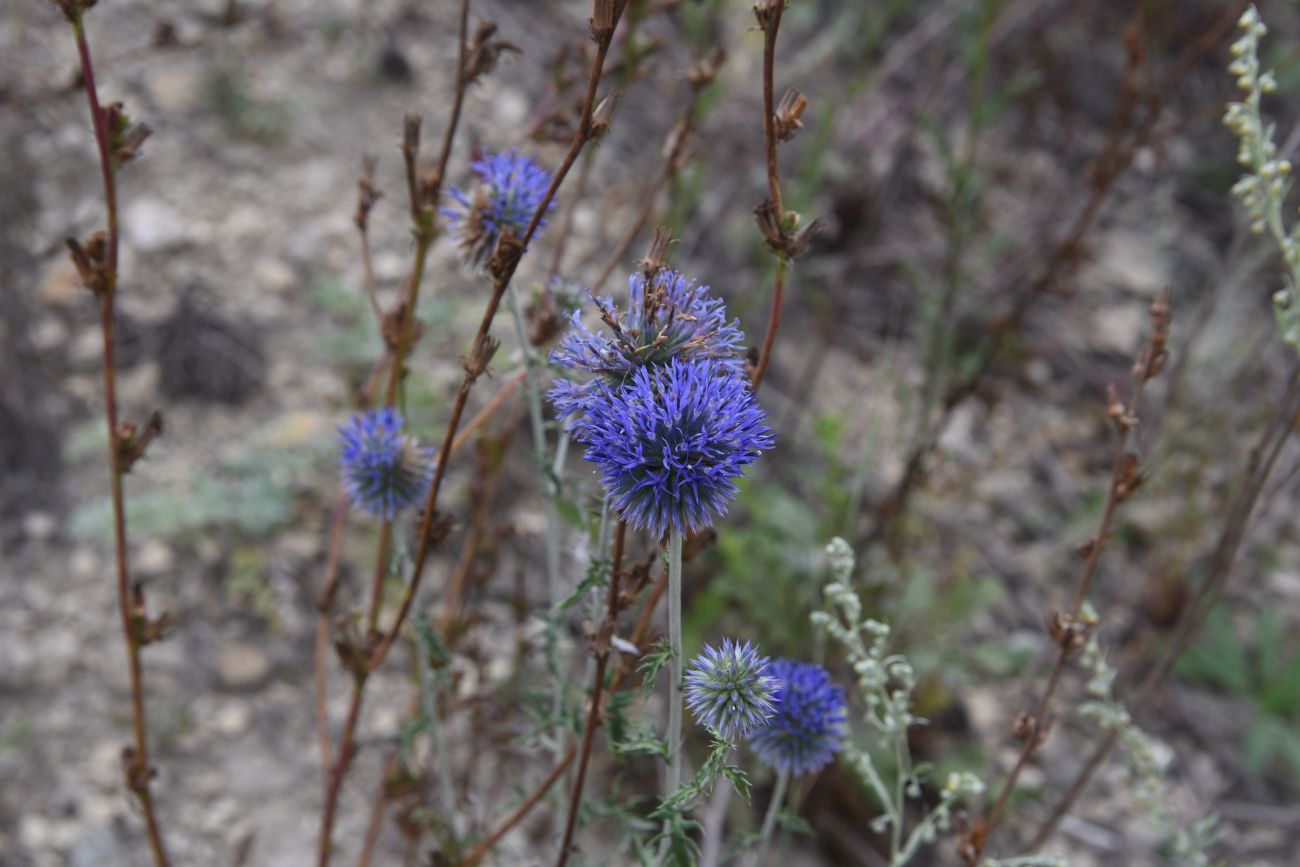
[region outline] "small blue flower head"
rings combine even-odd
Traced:
[[[750,735],[750,744],[761,760],[774,769],[797,777],[816,772],[829,764],[842,746],[846,730],[846,702],[843,690],[833,684],[828,673],[818,665],[781,659],[772,662],[771,671],[780,685],[780,699],[773,714],[766,724]]]
[[[478,265],[492,253],[503,228],[509,227],[515,234],[522,236],[551,183],[551,174],[532,159],[512,151],[486,156],[470,165],[480,181],[466,192],[454,187],[448,192],[456,206],[441,209],[441,213],[455,230],[462,252],[471,264]],[[544,217],[539,226],[546,225]]]
[[[627,384],[615,387],[598,380],[595,394],[585,401],[585,414],[573,426],[575,440],[586,447],[585,457],[599,468],[612,505],[624,520],[661,538],[672,528],[685,535],[711,525],[738,491],[735,480],[746,474],[744,469],[774,444],[764,413],[754,397],[747,379],[714,360],[673,360],[664,366],[636,368]]]
[[[736,320],[728,321],[723,301],[711,296],[709,286],[699,284],[676,271],[661,269],[648,276],[638,271],[629,278],[629,300],[626,312],[618,310],[609,296],[592,298],[609,333],[592,332],[582,321],[581,310],[571,315],[570,330],[550,356],[552,362],[562,367],[589,372],[611,381],[621,381],[639,367],[663,365],[672,360],[714,359],[722,366],[739,374],[743,373],[743,335]],[[568,418],[582,411],[582,401],[596,390],[591,383],[580,385],[569,383],[551,394],[560,418]]]
[[[779,701],[780,682],[772,675],[768,658],[760,655],[754,645],[748,642],[741,644],[725,638],[720,650],[708,645],[692,663],[686,675],[685,702],[697,722],[728,743],[735,743],[761,725],[772,716]]]
[[[391,407],[386,407],[354,416],[340,431],[340,463],[345,490],[354,506],[375,517],[390,519],[403,510],[417,504],[428,491],[436,462],[431,450],[421,448],[414,439],[402,433],[403,417]]]

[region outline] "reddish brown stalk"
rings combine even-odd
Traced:
[[[102,361],[114,534],[118,605],[126,648],[132,712],[133,746],[124,751],[123,759],[127,786],[140,806],[153,859],[159,867],[167,867],[169,862],[159,827],[150,783],[154,772],[150,765],[141,655],[144,621],[143,602],[133,596],[128,561],[123,478],[125,471],[121,457],[122,436],[119,421],[116,385],[115,322],[119,233],[114,161],[107,116],[99,100],[92,61],[82,18],[82,10],[78,7],[67,14],[73,28],[82,71],[82,79],[94,130],[104,190],[107,228],[106,250],[102,273],[103,283],[97,288],[103,346]]]
[[[326,711],[326,661],[328,655],[331,613],[338,582],[338,567],[342,536],[348,506],[346,496],[341,493],[336,502],[330,529],[324,588],[317,604],[318,622],[315,649],[315,671],[317,735],[322,759],[322,767],[328,773],[330,762],[331,742]],[[521,371],[506,380],[498,392],[462,430],[453,444],[452,457],[458,454],[462,448],[501,408],[517,390],[524,377],[525,372]],[[359,396],[358,406],[369,405],[369,388]]]
[[[1083,622],[1082,616],[1088,592],[1097,572],[1101,557],[1113,533],[1119,508],[1143,482],[1137,456],[1127,450],[1130,436],[1137,423],[1144,386],[1162,370],[1166,362],[1171,293],[1167,288],[1151,306],[1153,334],[1135,360],[1129,399],[1126,405],[1120,403],[1117,393],[1112,390],[1108,400],[1108,413],[1117,431],[1108,497],[1098,531],[1085,546],[1086,558],[1075,588],[1068,615],[1053,615],[1050,621],[1057,652],[1046,684],[1033,713],[1017,721],[1017,734],[1022,740],[1022,747],[1013,768],[1004,780],[992,807],[983,822],[977,823],[962,852],[970,864],[978,863],[1002,816],[1007,802],[1023,770],[1049,733],[1051,704],[1068,661],[1081,647],[1095,624]]]
[[[403,149],[406,162],[411,213],[416,235],[416,248],[413,266],[407,280],[407,294],[398,312],[397,338],[391,347],[392,360],[385,402],[388,407],[394,405],[405,373],[405,360],[414,341],[418,300],[428,251],[436,236],[435,207],[459,120],[466,84],[466,70],[469,0],[461,0],[455,95],[435,173],[426,183],[415,176],[418,147],[418,122],[409,118]],[[371,668],[361,668],[354,672],[354,692],[335,763],[327,779],[318,847],[318,866],[327,867],[331,855],[333,824],[342,783],[356,750],[353,740],[364,697],[364,686]],[[386,519],[381,522],[379,541],[368,609],[366,645],[377,631],[388,567],[391,523]],[[368,235],[361,220],[363,243]],[[444,460],[450,453],[449,442],[443,453]]]
[[[369,668],[372,672],[382,663],[404,623],[419,588],[425,563],[432,546],[432,533],[438,497],[461,416],[479,374],[471,363],[467,368],[456,397],[424,510],[411,579],[394,622],[371,655]],[[597,53],[592,65],[589,82],[577,131],[562,163],[553,176],[550,184],[522,237],[517,240],[518,251],[526,250],[550,204],[591,134],[592,116],[606,56],[625,3],[612,2],[609,27],[599,34]],[[471,356],[478,356],[489,340],[489,331],[502,298],[519,262],[519,256],[511,256],[498,276],[494,277],[494,288],[472,344]],[[597,7],[611,0],[597,0]],[[499,250],[508,245],[498,244]]]
[[[372,806],[371,813],[358,862],[358,867],[369,867],[373,858],[374,850],[383,827],[383,821],[388,805],[388,781],[396,771],[399,758],[398,750],[393,749],[386,760],[377,793]]]
[[[533,791],[505,821],[458,863],[458,867],[469,867],[479,862],[508,833],[521,821],[544,796],[570,765],[576,756],[576,747],[571,745],[558,763]]]
[[[314,659],[315,709],[317,734],[322,770],[326,772],[330,765],[331,741],[329,730],[327,708],[327,680],[326,661],[329,644],[330,626],[330,616],[337,587],[338,566],[344,525],[346,520],[348,503],[346,495],[340,494],[337,498],[331,522],[326,567],[325,587],[317,604],[318,615]]]
[[[1293,370],[1287,392],[1273,421],[1266,429],[1252,453],[1243,487],[1230,505],[1224,527],[1208,559],[1207,575],[1198,589],[1196,598],[1185,606],[1175,626],[1173,635],[1125,707],[1135,717],[1148,704],[1175,661],[1181,656],[1220,597],[1244,539],[1250,519],[1285,444],[1300,426],[1300,366]],[[1119,740],[1120,730],[1116,729],[1108,732],[1097,745],[1047,820],[1043,822],[1030,845],[1029,851],[1037,851],[1050,839],[1062,819],[1070,810]]]
[[[418,592],[427,558],[433,547],[437,500],[468,397],[483,368],[472,360],[468,363],[456,398],[441,447],[419,529],[419,541],[410,579],[393,624],[368,651],[366,664],[356,674],[356,684],[335,767],[327,785],[318,852],[318,867],[326,867],[329,861],[333,823],[341,783],[356,749],[352,741],[363,698],[366,678],[382,664],[405,623]],[[562,165],[558,168],[521,239],[502,238],[498,252],[514,247],[515,255],[507,255],[494,279],[494,288],[473,341],[470,358],[491,357],[485,350],[490,344],[489,331],[499,305],[522,256],[561,185],[591,135],[593,113],[606,55],[626,2],[597,0],[598,19],[603,7],[609,18],[595,35],[598,46],[578,127]],[[417,244],[417,264],[406,309],[403,336],[399,339],[390,384],[390,399],[395,393],[394,383],[401,375],[401,354],[408,345],[414,322],[415,300],[427,244]],[[468,0],[463,1],[458,90],[463,89]],[[386,559],[386,551],[379,551],[380,559]],[[450,133],[443,144],[450,146]]]
[[[776,222],[783,233],[786,220],[781,190],[777,154],[777,141],[774,93],[774,70],[776,41],[785,3],[781,0],[774,2],[760,1],[757,10],[764,5],[767,11],[759,18],[764,31],[764,45],[762,93],[763,127],[770,206]],[[771,311],[762,347],[751,378],[752,387],[756,390],[761,385],[769,365],[780,321],[785,285],[786,262],[782,251],[774,251],[774,289]]]
[[[615,534],[611,564],[606,616],[593,639],[593,651],[596,657],[590,703],[584,731],[578,768],[571,795],[565,829],[557,866],[564,867],[570,855],[595,733],[601,722],[603,714],[602,700],[607,666],[612,647],[610,640],[617,632],[617,619],[619,611],[619,590],[627,522],[620,519]]]

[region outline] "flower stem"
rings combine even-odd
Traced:
[[[755,853],[751,862],[751,867],[759,867],[762,863],[770,844],[777,818],[786,795],[789,779],[789,772],[783,769],[778,775],[775,788],[761,828],[760,839]]]
[[[670,765],[665,797],[671,796],[681,786],[682,770],[682,698],[681,694],[683,661],[681,584],[682,580],[682,533],[675,528],[670,531],[668,547],[669,611],[669,635],[671,650],[669,704],[668,746],[670,754]]]

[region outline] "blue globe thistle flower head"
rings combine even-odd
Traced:
[[[575,440],[586,447],[585,458],[599,468],[612,506],[624,520],[661,538],[671,529],[686,535],[711,525],[737,493],[736,479],[745,475],[745,468],[774,444],[765,414],[756,401],[747,379],[712,359],[685,361],[673,358],[666,366],[637,368],[625,384],[617,387],[598,381],[595,394],[584,401],[585,415],[572,427]]]
[[[759,654],[752,642],[739,643],[725,638],[720,649],[708,645],[693,661],[685,677],[685,702],[697,722],[728,743],[735,743],[760,726],[774,714],[780,698],[780,683],[772,674],[769,659]]]
[[[552,362],[562,367],[589,372],[609,381],[621,381],[639,367],[663,365],[674,359],[712,359],[738,375],[743,373],[743,336],[737,319],[728,321],[724,302],[710,295],[710,288],[672,270],[660,269],[649,275],[638,271],[629,277],[629,299],[626,311],[620,311],[609,297],[591,298],[608,330],[608,334],[590,330],[583,322],[580,310],[570,315],[570,329],[550,356]],[[580,414],[583,401],[597,390],[589,383],[554,390],[551,397],[561,419]]]
[[[829,764],[842,747],[846,731],[846,703],[844,691],[833,684],[829,675],[820,665],[780,659],[771,664],[771,672],[780,685],[780,699],[772,716],[750,736],[750,744],[761,760],[775,770],[798,776],[814,773]]]
[[[403,434],[404,417],[391,407],[356,415],[339,430],[340,464],[345,490],[353,505],[374,517],[390,519],[402,511],[422,501],[431,483],[436,461],[432,450],[421,448],[414,438]]]
[[[503,229],[508,227],[516,234],[522,236],[550,185],[552,175],[531,158],[512,150],[494,155],[489,155],[472,163],[471,168],[479,179],[475,186],[465,191],[454,187],[448,192],[456,206],[441,209],[441,213],[454,229],[463,254],[471,264],[478,265],[492,253]],[[538,227],[547,224],[544,216]],[[548,212],[553,203],[548,203]]]

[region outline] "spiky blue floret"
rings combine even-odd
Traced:
[[[715,359],[723,366],[739,374],[743,372],[742,354],[744,337],[737,320],[728,321],[723,301],[710,295],[709,287],[695,282],[676,271],[660,269],[649,280],[639,271],[629,277],[629,300],[626,312],[616,308],[611,297],[592,297],[609,333],[590,330],[582,321],[581,310],[572,314],[570,329],[550,356],[552,362],[562,367],[590,372],[608,380],[622,380],[638,367],[664,364],[673,359]],[[566,419],[582,412],[582,402],[597,390],[591,382],[551,393],[559,416]]]
[[[833,684],[829,675],[821,666],[779,658],[771,664],[771,672],[780,685],[780,697],[774,713],[763,726],[750,734],[750,744],[761,760],[774,769],[796,777],[816,772],[829,764],[842,746],[846,731],[846,704],[844,691]]]
[[[754,398],[747,379],[712,359],[685,361],[674,359],[662,366],[637,368],[626,383],[617,387],[598,380],[595,393],[584,405],[585,414],[573,427],[575,440],[586,447],[585,458],[599,467],[611,504],[623,519],[662,538],[671,528],[688,535],[712,524],[738,491],[735,480],[745,475],[744,469],[774,444],[764,413]]]
[[[772,716],[780,699],[780,684],[772,674],[769,659],[760,655],[751,642],[739,643],[725,638],[720,650],[708,645],[693,661],[686,675],[685,701],[696,721],[728,743],[735,743],[761,725]]]
[[[521,155],[514,149],[472,162],[470,167],[479,178],[478,185],[463,191],[453,186],[448,193],[457,205],[440,210],[456,232],[459,243],[469,259],[476,264],[492,252],[504,227],[508,227],[516,234],[522,236],[545,195],[551,181],[551,174],[530,157]],[[547,223],[543,215],[539,228]]]
[[[404,421],[400,413],[390,406],[354,416],[339,432],[341,472],[346,493],[353,505],[372,516],[391,519],[399,512],[416,504],[423,499],[431,483],[435,462],[433,451],[419,447],[415,440],[401,433]]]

